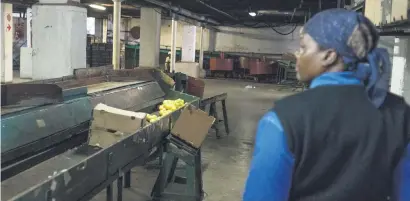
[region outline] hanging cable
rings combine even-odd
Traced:
[[[283,35],[289,35],[293,33],[296,29],[297,28],[297,24],[295,23],[293,28],[288,33],[284,33],[277,30],[272,26],[271,27],[272,30],[278,34]],[[289,22],[290,24],[293,20],[293,18],[297,10],[297,8],[295,8],[292,14],[291,18]],[[299,7],[300,8],[301,8],[303,4],[303,0],[301,0]]]
[[[290,29],[292,30],[286,33],[283,33],[277,30],[273,27],[270,27],[273,31],[281,35],[289,35],[293,33],[296,29],[297,28],[297,24],[296,23],[292,29]]]

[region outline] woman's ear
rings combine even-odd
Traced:
[[[323,66],[326,67],[330,67],[337,63],[339,59],[338,60],[338,55],[335,50],[331,49],[327,50],[322,51],[322,61],[321,61]]]

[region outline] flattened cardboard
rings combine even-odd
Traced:
[[[213,124],[216,118],[210,116],[205,112],[199,109],[197,109],[192,106],[187,106],[189,107],[184,108],[174,126],[171,131],[171,134],[183,140],[195,148],[200,148],[209,130]]]
[[[100,103],[94,108],[93,113],[93,119],[92,123],[91,128],[105,129],[117,131],[125,133],[133,133],[143,126],[143,123],[146,116],[146,113],[135,112],[131,111],[124,110],[108,106],[104,104]]]

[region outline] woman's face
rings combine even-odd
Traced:
[[[297,76],[298,80],[304,82],[308,82],[325,71],[322,61],[322,53],[318,44],[307,34],[301,33],[300,38],[300,50],[295,54],[297,59],[296,66]]]

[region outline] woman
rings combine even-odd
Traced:
[[[254,153],[243,197],[244,201],[383,201],[389,200],[400,201],[410,201],[410,110],[402,98],[388,92],[391,67],[387,52],[383,49],[376,48],[379,39],[376,29],[368,19],[358,13],[342,9],[330,9],[317,14],[307,22],[301,32],[300,50],[297,55],[298,80],[310,83],[310,90],[277,101],[273,110],[267,113],[259,122]]]
[[[170,68],[171,70],[171,52],[169,51],[165,61],[165,71],[166,73],[170,73],[171,72]]]

